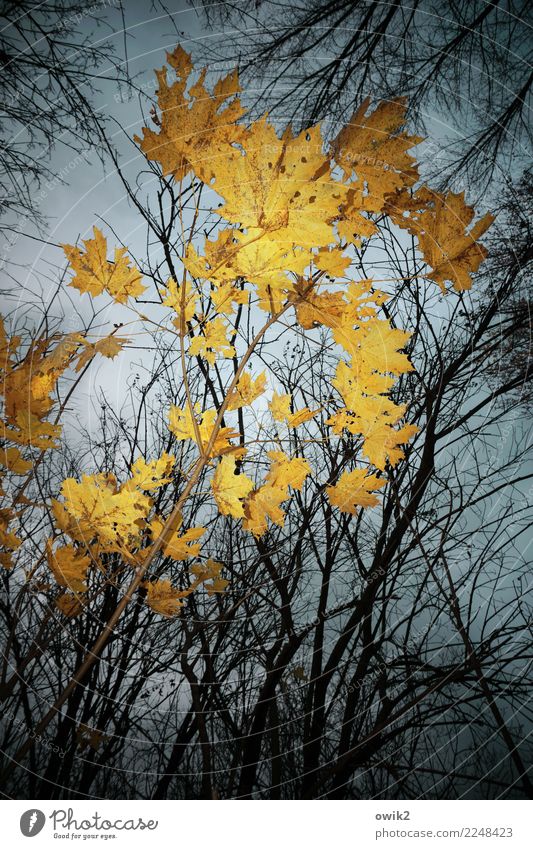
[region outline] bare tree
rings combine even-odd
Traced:
[[[110,12],[122,15],[121,0],[92,0],[89,4],[62,0],[44,4],[30,0],[3,2],[0,14],[0,60],[2,72],[0,82],[0,213],[5,233],[23,231],[25,223],[43,223],[43,216],[35,197],[36,190],[48,180],[58,180],[50,164],[51,150],[62,145],[80,156],[90,151],[103,152],[102,120],[95,105],[95,98],[101,85],[108,79],[128,87],[131,83],[126,60],[118,55],[115,41],[108,38],[115,32],[107,20]],[[70,175],[66,174],[58,178],[65,181]]]
[[[204,4],[205,17],[215,31],[222,27],[222,37],[205,40],[198,49],[213,63],[237,60],[244,80],[257,92],[256,110],[268,108],[284,123],[306,126],[321,119],[336,126],[368,96],[378,99],[407,96],[411,118],[423,133],[427,120],[435,119],[442,129],[442,151],[433,144],[430,160],[437,160],[435,171],[447,180],[458,180],[485,190],[493,179],[510,168],[515,175],[527,161],[531,142],[529,108],[533,77],[531,70],[530,5],[523,0],[444,0],[417,0],[408,4],[375,2],[371,0],[307,0],[299,4],[248,1],[235,3]]]

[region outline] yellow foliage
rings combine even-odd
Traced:
[[[472,284],[471,275],[476,272],[487,255],[487,249],[478,241],[494,221],[494,216],[486,214],[469,229],[474,217],[474,209],[465,203],[464,192],[456,194],[451,191],[445,195],[423,187],[413,195],[406,192],[398,192],[388,200],[387,211],[398,226],[408,229],[411,234],[417,237],[426,263],[433,269],[427,276],[439,284],[444,293],[446,281],[450,281],[458,292],[470,289]]]
[[[202,545],[196,542],[205,532],[205,528],[201,527],[192,527],[180,535],[177,529],[173,529],[172,533],[165,537],[165,544],[163,547],[163,552],[164,556],[169,557],[177,561],[185,560],[198,555]],[[150,527],[153,538],[157,538],[161,535],[164,524],[160,517],[156,516],[150,523]]]
[[[13,511],[8,508],[0,508],[0,547],[2,550],[0,553],[0,565],[7,569],[12,568],[12,553],[20,547],[22,540],[16,534],[9,530],[9,523],[15,519]]]
[[[306,407],[298,411],[292,412],[291,407],[292,394],[282,394],[274,393],[269,405],[274,420],[280,422],[285,422],[290,429],[294,428],[316,416],[319,411],[311,411]]]
[[[72,478],[65,479],[61,488],[63,503],[55,501],[53,505],[56,522],[61,530],[76,540],[88,544],[95,538],[107,551],[117,551],[123,553],[139,544],[141,532],[146,526],[146,521],[152,505],[151,499],[138,489],[132,489],[125,485],[119,488],[113,475],[100,474],[92,475],[83,475],[80,483]]]
[[[147,158],[160,163],[165,175],[171,175],[179,182],[192,170],[208,183],[213,175],[211,168],[212,162],[230,143],[240,141],[245,135],[245,128],[234,123],[245,114],[237,95],[240,90],[237,73],[233,72],[216,83],[212,97],[204,86],[206,70],[202,72],[198,81],[189,87],[189,78],[193,69],[190,56],[179,46],[171,53],[167,54],[167,60],[175,73],[176,81],[169,85],[166,68],[156,71],[159,87],[157,92],[160,115],[154,118],[159,131],[143,128],[143,139],[135,138]]]
[[[83,240],[85,252],[74,246],[66,244],[62,246],[72,269],[75,273],[69,284],[83,293],[88,293],[94,297],[106,291],[117,303],[126,303],[129,297],[136,298],[147,288],[140,283],[142,276],[138,270],[130,265],[125,248],[115,248],[113,261],[107,260],[107,242],[101,231],[95,226],[93,230],[93,239]]]
[[[266,375],[264,371],[254,381],[248,372],[245,372],[238,381],[237,385],[230,396],[227,407],[228,412],[245,406],[251,405],[256,398],[263,394],[266,388]]]
[[[195,564],[190,570],[191,574],[195,577],[194,588],[202,583],[209,596],[218,593],[223,592],[228,585],[229,581],[219,576],[224,565],[210,558],[204,563]]]
[[[326,491],[331,505],[338,507],[341,511],[355,515],[359,507],[375,507],[379,502],[374,492],[384,486],[387,481],[379,479],[375,474],[369,474],[363,469],[357,469],[351,472],[344,472],[335,486],[328,486]]]
[[[244,474],[236,474],[236,464],[234,456],[228,455],[222,457],[211,481],[211,485],[217,506],[221,514],[231,516],[235,518],[244,518],[244,513],[243,501],[253,488],[253,482]]]
[[[172,478],[170,476],[175,464],[175,457],[165,452],[158,459],[147,462],[141,457],[136,460],[131,468],[131,472],[132,478],[123,486],[123,490],[132,489],[136,487],[144,491],[153,491],[171,482]]]
[[[267,518],[282,528],[285,515],[280,506],[288,497],[288,489],[265,484],[253,492],[246,501],[244,512],[243,528],[253,533],[256,537],[261,536],[268,528]]]
[[[311,473],[311,467],[307,460],[298,457],[290,458],[282,451],[269,451],[268,456],[271,462],[271,466],[266,478],[266,482],[273,487],[284,488],[291,487],[300,491],[306,478]]]
[[[5,447],[0,449],[0,464],[14,474],[20,475],[25,474],[30,471],[33,465],[31,461],[24,460],[21,453],[17,447]]]
[[[83,604],[80,597],[68,592],[64,592],[56,599],[56,605],[60,612],[68,618],[75,618],[83,611]]]
[[[219,317],[203,324],[200,334],[194,337],[191,341],[188,352],[190,356],[200,355],[212,366],[215,361],[217,352],[226,358],[231,358],[235,356],[235,348],[228,341],[227,336],[228,328],[223,319]]]
[[[407,151],[422,141],[421,137],[409,135],[400,131],[405,122],[406,102],[404,98],[381,102],[370,115],[366,115],[371,101],[366,98],[346,126],[341,130],[332,145],[332,151],[335,159],[344,172],[346,178],[356,177],[356,205],[358,209],[373,212],[381,211],[386,196],[397,189],[411,185],[419,178],[415,160]]]
[[[46,546],[47,561],[50,568],[58,585],[69,589],[75,593],[84,593],[87,589],[86,576],[91,564],[91,558],[73,546],[68,545],[53,549],[51,540],[48,540]]]
[[[268,528],[267,518],[279,526],[283,527],[285,515],[280,505],[289,498],[289,487],[294,489],[301,490],[304,482],[311,470],[309,462],[302,458],[289,458],[283,451],[269,451],[268,456],[271,462],[270,468],[263,485],[251,493],[245,502],[243,528],[251,532],[257,537],[261,536]]]
[[[376,504],[385,480],[371,472],[398,464],[417,428],[405,422],[406,406],[388,397],[398,377],[414,369],[404,349],[411,335],[379,314],[388,297],[368,280],[351,280],[350,246],[378,233],[383,217],[412,234],[429,269],[427,277],[443,288],[449,280],[458,292],[467,289],[487,250],[477,243],[493,220],[489,214],[474,224],[474,212],[461,194],[441,194],[423,187],[413,190],[419,173],[411,149],[422,140],[404,131],[406,101],[398,99],[371,106],[366,99],[329,146],[317,124],[295,135],[289,127],[280,137],[267,115],[245,124],[237,74],[232,72],[208,91],[205,71],[193,82],[191,57],[180,47],[167,56],[174,78],[164,69],[158,71],[158,108],[153,110],[154,129],[144,128],[140,146],[147,159],[160,163],[163,173],[179,182],[189,179],[193,196],[199,181],[215,194],[219,221],[209,225],[197,249],[191,243],[204,226],[194,212],[195,230],[169,242],[183,281],[168,280],[161,296],[167,323],[177,331],[190,358],[197,357],[215,404],[231,422],[233,413],[253,404],[266,390],[266,372],[254,378],[244,369],[229,397],[224,397],[224,383],[235,370],[247,323],[255,334],[255,305],[271,316],[241,364],[272,341],[260,335],[281,319],[287,327],[295,322],[315,340],[328,338],[332,357],[341,354],[323,404],[333,407],[327,423],[334,437],[346,431],[360,439],[360,453],[372,467],[347,471],[326,490],[330,505],[351,514]],[[70,540],[69,544],[47,544],[47,562],[58,584],[66,589],[55,604],[66,617],[80,614],[92,558],[104,574],[108,553],[117,552],[127,563],[140,564],[136,554],[160,539],[162,556],[179,562],[200,556],[202,526],[181,531],[181,500],[172,514],[177,517],[161,541],[165,520],[154,512],[153,494],[159,510],[159,490],[173,481],[175,457],[166,453],[153,460],[138,457],[125,484],[104,473],[66,479],[52,507],[56,528]],[[259,538],[272,522],[282,528],[291,491],[301,490],[312,469],[305,457],[291,457],[281,450],[267,451],[270,469],[257,487],[235,462],[245,455],[252,440],[232,426],[215,426],[220,413],[189,401],[202,396],[193,377],[182,375],[187,406],[169,410],[169,428],[177,442],[192,440],[195,460],[186,495],[216,466],[208,483],[219,513],[242,520],[243,528]],[[55,447],[62,427],[50,416],[59,397],[58,381],[65,372],[80,373],[97,353],[113,360],[130,340],[111,334],[93,343],[77,334],[34,340],[21,351],[19,337],[9,339],[0,320],[0,375],[4,402],[2,475],[31,473],[32,460],[16,446],[44,450]],[[109,258],[104,234],[96,226],[81,248],[63,245],[72,273],[71,286],[94,297],[106,292],[120,305],[143,294],[142,275],[122,246]],[[169,579],[145,580],[146,605],[166,618],[178,615],[186,597],[203,585],[209,595],[223,591],[229,582],[221,576],[222,564],[210,559],[191,565],[189,586],[178,591]],[[294,409],[291,394],[274,394],[268,406],[273,419],[292,430],[319,415],[320,410]],[[0,511],[0,541],[5,549],[0,561],[6,567],[21,541],[9,528],[17,517],[12,509]],[[265,431],[258,429],[256,461],[262,458]],[[280,446],[296,441],[295,433],[275,434]],[[247,431],[251,417],[238,413],[235,417]],[[220,359],[236,359],[225,367]]]
[[[170,618],[179,614],[183,604],[181,593],[173,587],[170,581],[161,579],[154,582],[149,582],[145,583],[146,593],[146,603],[153,611],[165,617]]]
[[[197,436],[190,408],[181,409],[173,405],[169,412],[169,428],[179,442],[189,439],[196,441]],[[195,411],[196,422],[202,443],[201,449],[205,449],[212,434],[217,414],[215,410],[206,410],[201,414],[198,407]],[[238,432],[229,427],[221,427],[218,431],[209,457],[213,457],[228,451],[240,451],[228,440],[238,436]]]
[[[176,313],[177,317],[173,320],[173,324],[180,333],[181,329],[181,322],[182,312],[185,323],[189,322],[194,316],[197,310],[196,291],[188,279],[185,284],[185,292],[183,292],[183,288],[170,278],[167,282],[164,294],[163,304],[172,308]]]
[[[126,338],[110,335],[94,343],[90,343],[82,339],[82,343],[85,347],[77,360],[76,369],[77,372],[81,371],[90,360],[97,354],[99,354],[109,359],[114,359],[123,349],[129,340]]]

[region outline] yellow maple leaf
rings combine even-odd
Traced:
[[[75,618],[83,611],[83,604],[79,597],[69,592],[64,592],[56,600],[56,606],[60,611],[62,613],[69,618]]]
[[[141,532],[146,525],[146,520],[152,505],[151,499],[137,489],[119,488],[113,476],[102,474],[94,475],[83,475],[80,483],[71,477],[62,482],[61,493],[65,502],[54,510],[57,524],[73,538],[87,543],[94,537],[109,550],[122,552],[138,544]]]
[[[206,241],[204,245],[205,257],[203,275],[219,287],[234,286],[234,280],[243,279],[255,285],[260,307],[268,312],[278,311],[294,284],[293,275],[301,275],[311,261],[311,252],[295,246],[292,241],[284,241],[277,232],[271,233],[258,228],[249,227],[245,234],[233,229],[221,231],[216,242]]]
[[[316,267],[332,278],[344,277],[347,269],[350,265],[352,261],[350,257],[345,256],[342,249],[336,248],[321,248],[313,258],[313,262]]]
[[[355,515],[359,507],[370,507],[375,506],[379,503],[374,491],[380,489],[386,484],[386,480],[380,480],[375,474],[367,474],[366,469],[357,469],[351,472],[344,472],[335,486],[328,486],[326,489],[329,500],[332,505],[338,507],[341,511]]]
[[[181,592],[175,589],[169,580],[162,579],[152,582],[146,582],[144,586],[146,590],[146,603],[153,611],[165,617],[170,618],[179,614],[183,604]]]
[[[181,525],[181,519],[178,524],[178,528],[174,528],[170,534],[166,536],[165,543],[163,547],[163,554],[177,561],[185,560],[191,557],[198,556],[201,549],[201,544],[196,542],[205,532],[205,528],[201,527],[196,527],[190,528],[183,533],[179,533],[179,528]],[[161,534],[163,530],[164,524],[161,518],[157,516],[150,522],[150,530],[154,539],[158,538]]]
[[[21,545],[22,541],[16,534],[9,530],[9,525],[15,518],[14,512],[7,508],[0,508],[0,548],[3,549],[0,558],[0,564],[6,569],[11,569],[13,565],[11,557],[12,553],[18,549]]]
[[[397,430],[385,421],[376,420],[373,424],[366,427],[362,452],[374,466],[383,471],[387,463],[394,467],[404,456],[404,450],[398,447],[407,443],[419,430],[416,425],[407,424]]]
[[[347,303],[342,292],[328,292],[318,293],[306,283],[295,286],[296,299],[294,299],[297,319],[300,325],[305,329],[310,329],[321,324],[331,328],[336,327],[341,323],[342,317],[346,315]]]
[[[396,328],[392,328],[388,320],[382,320],[375,317],[355,328],[349,325],[336,328],[333,332],[334,339],[339,344],[351,355],[352,359],[358,361],[371,371],[388,372],[395,374],[399,374],[414,370],[406,355],[397,350],[405,346],[411,334],[407,332]]]
[[[181,317],[183,311],[183,317],[186,323],[191,321],[197,311],[197,295],[196,291],[188,279],[185,284],[185,293],[183,293],[182,286],[170,278],[166,283],[166,288],[163,293],[164,295],[163,304],[172,308],[178,316],[172,321],[178,332],[181,332]]]
[[[269,451],[268,456],[271,462],[271,466],[266,478],[266,483],[275,488],[288,489],[289,486],[300,491],[306,478],[310,474],[311,470],[310,464],[303,458],[297,457],[291,458],[281,451]]]
[[[196,441],[197,436],[191,412],[188,407],[184,409],[172,406],[169,412],[169,428],[179,442],[189,439]],[[195,410],[196,421],[202,444],[202,450],[206,447],[211,437],[217,415],[216,410],[207,410],[201,413],[198,404]],[[231,451],[241,451],[245,450],[233,446],[229,439],[239,436],[238,432],[229,427],[220,427],[217,433],[214,444],[209,456],[214,457],[224,452]]]
[[[319,411],[312,411],[305,407],[298,411],[292,412],[290,408],[292,398],[292,394],[279,394],[275,392],[269,404],[270,410],[275,421],[282,422],[286,422],[288,427],[292,429],[316,416]]]
[[[189,78],[193,70],[190,56],[179,45],[173,52],[167,54],[167,59],[176,76],[176,81],[169,85],[167,69],[156,71],[159,86],[157,96],[160,115],[154,117],[158,131],[143,127],[143,138],[133,137],[149,160],[161,162],[164,175],[172,175],[178,182],[193,170],[208,183],[213,176],[212,162],[231,143],[240,141],[246,134],[245,128],[236,124],[237,120],[243,116],[244,111],[237,96],[240,90],[237,73],[233,71],[215,84],[212,96],[205,87],[205,68],[196,84],[189,86]]]
[[[224,565],[210,558],[204,563],[198,563],[191,567],[190,572],[196,578],[195,585],[203,584],[209,596],[218,593],[223,592],[229,584],[229,581],[219,576]],[[205,582],[210,581],[210,583]]]
[[[203,325],[200,333],[191,340],[188,352],[190,356],[200,355],[212,366],[215,361],[217,352],[225,358],[231,358],[235,356],[235,349],[228,341],[227,337],[228,327],[222,318],[218,317],[211,321],[207,321]]]
[[[39,420],[37,416],[32,414],[29,410],[22,409],[17,411],[15,418],[16,430],[9,428],[4,429],[4,436],[17,444],[32,446],[43,450],[56,447],[58,439],[61,433],[61,425]]]
[[[82,340],[83,345],[85,346],[76,363],[76,372],[81,371],[90,360],[97,354],[99,354],[109,359],[114,359],[122,350],[129,341],[129,339],[110,335],[93,343]]]
[[[126,303],[129,297],[138,297],[147,288],[140,283],[142,276],[138,270],[130,265],[125,248],[115,248],[114,259],[111,263],[107,258],[107,242],[102,232],[95,226],[93,230],[93,239],[83,240],[85,252],[72,245],[62,245],[70,265],[75,274],[69,284],[83,293],[89,293],[94,297],[106,291],[117,303]]]
[[[244,406],[251,405],[255,399],[262,395],[266,387],[266,375],[264,371],[253,381],[249,372],[245,372],[238,381],[237,385],[229,397],[227,408],[228,411],[235,410]]]
[[[316,125],[294,137],[289,129],[279,138],[273,125],[264,117],[250,125],[240,147],[227,150],[226,155],[213,160],[214,188],[226,201],[216,212],[229,222],[251,230],[273,234],[280,245],[287,247],[294,245],[307,249],[330,244],[335,240],[332,224],[341,203],[348,195],[348,188],[332,178],[330,159],[323,151],[323,142],[320,126]]]
[[[33,465],[31,461],[24,460],[19,449],[15,447],[4,447],[0,449],[0,464],[14,474],[21,475],[30,471]]]
[[[212,302],[216,308],[217,313],[225,315],[232,315],[235,311],[235,305],[243,305],[249,302],[249,292],[239,288],[233,283],[229,281],[225,281],[212,290],[210,294]]]
[[[342,397],[345,404],[348,409],[356,412],[363,394],[369,395],[387,393],[394,383],[394,378],[369,369],[364,362],[356,361],[351,367],[341,359],[337,365],[335,377],[332,381],[332,385],[336,388]]]
[[[221,514],[231,516],[235,518],[244,518],[243,500],[253,488],[253,482],[244,474],[235,474],[236,464],[234,456],[226,455],[222,457],[211,481],[211,485],[217,506]]]
[[[251,532],[257,537],[261,536],[267,529],[268,525],[267,519],[282,527],[284,523],[285,514],[279,505],[288,498],[287,487],[282,488],[265,484],[250,494],[245,502],[243,528]]]
[[[137,459],[131,468],[131,479],[124,484],[123,490],[132,489],[136,487],[144,491],[153,491],[171,482],[172,478],[170,476],[175,464],[175,457],[164,452],[160,458],[147,462],[141,457]]]
[[[83,593],[87,591],[86,576],[91,564],[91,557],[71,545],[67,545],[53,549],[51,540],[47,540],[46,548],[47,561],[56,581],[60,586],[65,587],[76,593]]]
[[[78,334],[67,334],[61,337],[39,338],[30,344],[24,356],[17,363],[12,359],[15,349],[13,341],[4,343],[6,357],[0,367],[2,374],[2,392],[4,396],[4,437],[19,445],[30,445],[43,450],[55,447],[57,438],[61,432],[61,426],[46,421],[47,416],[53,408],[55,400],[52,394],[59,378],[72,363],[83,340]]]
[[[423,187],[412,195],[405,191],[396,193],[388,199],[387,212],[398,226],[408,229],[411,234],[417,236],[426,263],[433,269],[427,276],[439,284],[444,292],[446,281],[450,281],[458,292],[471,289],[472,280],[471,275],[476,272],[487,255],[487,249],[477,242],[494,221],[494,216],[486,214],[469,229],[474,217],[474,209],[465,203],[464,192],[442,194]]]
[[[415,160],[407,151],[422,141],[421,137],[410,135],[400,131],[405,122],[406,102],[404,98],[380,102],[372,113],[367,115],[371,99],[366,98],[346,126],[342,128],[332,145],[333,156],[347,178],[357,177],[357,201],[355,205],[367,212],[381,212],[386,195],[401,187],[412,185],[419,178]]]

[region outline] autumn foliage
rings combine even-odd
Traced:
[[[174,335],[187,401],[182,408],[168,404],[165,415],[175,445],[195,445],[195,461],[180,473],[185,483],[170,515],[159,515],[157,493],[171,481],[180,463],[177,454],[136,458],[123,481],[110,472],[66,479],[47,509],[53,511],[56,533],[44,542],[42,566],[48,570],[56,605],[66,617],[76,616],[89,604],[87,576],[94,573],[109,581],[109,554],[115,554],[131,577],[126,599],[141,589],[145,604],[165,618],[179,614],[191,592],[222,593],[229,583],[223,568],[202,546],[203,527],[187,527],[184,518],[187,501],[202,485],[203,498],[257,539],[273,524],[283,526],[287,505],[315,472],[305,453],[305,443],[314,443],[313,418],[325,413],[331,440],[348,433],[360,439],[360,452],[336,479],[319,480],[333,509],[350,514],[376,506],[391,470],[401,461],[418,428],[409,423],[409,409],[391,394],[399,377],[414,369],[407,352],[411,334],[388,319],[387,301],[395,286],[438,286],[460,292],[468,289],[486,251],[478,242],[493,220],[489,214],[477,222],[462,194],[442,194],[420,184],[413,149],[423,140],[404,131],[405,102],[401,99],[372,106],[366,100],[336,137],[326,141],[318,124],[294,136],[289,127],[281,136],[267,116],[249,122],[235,72],[218,81],[210,92],[204,71],[197,77],[189,57],[179,46],[168,58],[170,68],[159,71],[158,111],[138,142],[141,152],[180,188],[195,186],[196,208],[177,225],[190,234],[176,267],[180,273],[158,295],[165,311],[164,330]],[[65,373],[80,375],[97,356],[118,357],[129,339],[112,334],[97,340],[78,334],[32,340],[29,346],[0,327],[4,441],[0,459],[10,484],[0,518],[3,567],[15,567],[20,540],[12,528],[25,505],[24,490],[44,452],[61,450],[61,405],[55,390]],[[318,407],[294,401],[254,359],[265,333],[277,325],[295,325],[300,333],[325,332],[336,364],[330,378],[330,393]],[[91,298],[102,296],[129,307],[136,319],[145,320],[136,301],[150,286],[124,247],[114,247],[96,226],[81,247],[63,245],[70,272],[69,285]],[[351,248],[365,240],[378,239],[385,222],[415,239],[426,270],[415,279],[381,280],[359,274],[352,261]],[[190,371],[198,362],[223,385],[220,405],[197,403],[189,390]],[[216,198],[217,232],[202,238],[195,227],[202,187]],[[159,553],[175,562],[187,580],[178,582],[153,568]],[[300,454],[287,453],[288,433],[307,427]],[[256,331],[244,346],[240,330],[247,312]],[[257,410],[273,424],[266,433],[258,425]]]

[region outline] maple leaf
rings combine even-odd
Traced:
[[[374,318],[354,329],[349,325],[336,328],[333,332],[334,339],[339,344],[351,355],[352,361],[356,361],[371,371],[388,372],[395,374],[401,374],[414,369],[405,353],[399,353],[399,349],[405,346],[411,334],[400,329],[392,328],[389,321]]]
[[[147,517],[152,505],[151,499],[137,489],[118,488],[113,476],[101,473],[96,475],[83,475],[80,482],[68,477],[62,484],[61,493],[65,502],[54,510],[56,521],[60,528],[73,538],[88,543],[93,537],[110,550],[124,552],[127,548],[138,544],[141,530],[145,527]]]
[[[165,544],[163,547],[163,556],[170,557],[178,562],[198,555],[201,549],[201,544],[196,542],[205,532],[205,528],[201,527],[193,527],[179,534],[179,527],[173,529],[171,534],[165,537]],[[150,529],[154,540],[162,535],[164,524],[160,517],[156,516],[150,523]],[[178,525],[181,526],[181,518]]]
[[[244,518],[243,500],[253,488],[253,482],[244,474],[235,474],[236,464],[234,456],[226,455],[222,457],[211,481],[211,485],[217,506],[221,514],[231,516],[235,518]]]
[[[345,404],[348,409],[356,412],[363,394],[370,395],[381,394],[389,391],[394,383],[394,378],[368,369],[365,363],[357,360],[351,367],[342,360],[337,365],[335,377],[332,381],[332,385],[336,388],[342,397]]]
[[[192,566],[190,570],[191,574],[195,576],[197,584],[203,584],[209,596],[218,593],[223,592],[229,584],[229,581],[220,577],[223,566],[224,565],[210,558],[204,563],[199,563]],[[207,581],[211,581],[208,585]]]
[[[131,473],[132,477],[123,487],[124,490],[138,488],[144,491],[153,491],[171,482],[172,478],[169,476],[175,464],[175,457],[164,452],[160,458],[147,462],[141,457],[137,459],[131,468]]]
[[[287,488],[264,484],[256,490],[247,498],[244,509],[244,515],[243,528],[251,532],[257,537],[261,536],[268,528],[267,518],[282,528],[284,524],[285,514],[279,505],[288,498]]]
[[[347,303],[342,292],[332,292],[316,293],[307,283],[294,286],[297,297],[295,305],[297,320],[304,329],[310,329],[320,324],[330,327],[337,327],[346,313]]]
[[[417,236],[425,261],[434,270],[426,276],[439,284],[444,293],[446,281],[450,281],[458,292],[471,289],[472,280],[471,275],[476,272],[487,255],[487,249],[477,242],[494,221],[494,216],[486,214],[469,229],[474,217],[474,209],[465,203],[463,192],[457,194],[450,192],[445,195],[423,187],[412,196],[407,192],[398,192],[388,200],[387,212],[398,226],[408,229],[411,234]]]
[[[228,342],[227,335],[228,327],[222,318],[218,317],[203,324],[201,333],[192,339],[188,351],[189,356],[201,355],[212,366],[215,361],[217,353],[222,354],[224,358],[233,358],[235,355],[235,348]]]
[[[266,386],[266,375],[264,371],[254,381],[247,371],[241,377],[229,398],[227,406],[227,411],[235,410],[242,407],[250,405],[261,395],[264,393]]]
[[[19,475],[25,474],[30,471],[33,465],[31,461],[24,460],[21,453],[17,447],[4,447],[0,449],[0,464],[2,465],[12,473]]]
[[[15,418],[15,422],[17,430],[5,428],[4,435],[12,441],[18,444],[32,446],[42,450],[57,447],[57,442],[62,430],[60,425],[41,421],[37,416],[32,414],[29,410],[22,409],[17,411]]]
[[[374,491],[383,487],[387,483],[373,474],[367,474],[366,469],[357,469],[351,472],[344,472],[335,486],[328,486],[326,489],[329,500],[332,505],[338,507],[341,511],[355,515],[359,507],[370,507],[375,506],[379,503]]]
[[[313,262],[316,267],[333,278],[344,277],[347,269],[352,262],[351,258],[344,255],[342,249],[336,248],[321,248],[313,258]]]
[[[297,457],[291,458],[281,451],[269,451],[268,456],[271,462],[271,466],[266,478],[266,482],[271,486],[276,488],[287,489],[289,486],[300,491],[306,478],[310,474],[311,468],[307,460]]]
[[[274,393],[269,405],[274,420],[280,422],[286,422],[288,427],[292,429],[316,416],[319,411],[311,411],[306,407],[298,411],[292,412],[290,408],[292,398],[292,394],[282,394]]]
[[[362,454],[368,458],[370,462],[380,470],[384,470],[387,462],[393,467],[404,457],[404,450],[398,447],[409,442],[419,429],[416,425],[407,424],[395,430],[388,422],[378,420],[365,428]]]
[[[146,603],[153,611],[167,618],[171,618],[179,614],[183,604],[181,592],[175,589],[169,580],[162,579],[154,582],[146,582],[144,586],[146,590]]]
[[[406,98],[380,102],[371,114],[367,115],[370,99],[366,98],[346,126],[342,128],[330,147],[335,160],[342,169],[346,178],[357,177],[357,208],[369,212],[380,212],[386,196],[398,188],[411,185],[419,178],[415,160],[407,151],[422,141],[421,137],[410,135],[400,131],[405,122]]]
[[[191,246],[184,261],[191,274],[209,280],[216,288],[211,294],[213,303],[229,316],[233,311],[233,303],[246,303],[250,295],[235,286],[235,281],[244,279],[254,285],[260,308],[268,312],[278,312],[295,284],[292,275],[301,275],[312,258],[311,252],[280,240],[277,233],[272,235],[258,228],[248,228],[246,235],[235,229],[222,230],[214,242],[206,238],[204,245],[205,256],[199,256]]]
[[[56,446],[56,440],[61,432],[61,426],[45,421],[54,404],[52,394],[59,378],[74,360],[82,340],[78,334],[68,334],[62,337],[41,338],[33,341],[29,346],[25,355],[18,363],[12,362],[13,346],[8,342],[5,350],[11,353],[3,363],[2,388],[4,399],[5,428],[4,436],[19,445],[30,445],[45,450]]]
[[[217,312],[224,315],[232,315],[235,311],[235,306],[247,304],[250,296],[248,291],[238,288],[233,282],[227,281],[222,283],[211,291],[210,295]]]
[[[166,288],[163,293],[164,295],[163,304],[170,307],[176,312],[177,317],[172,321],[178,332],[182,332],[182,323],[181,319],[183,311],[183,318],[186,323],[191,321],[197,311],[197,293],[188,279],[185,284],[185,293],[183,294],[182,287],[173,280],[169,279],[166,284]]]
[[[80,372],[90,360],[97,354],[99,354],[109,359],[114,359],[122,350],[129,341],[127,338],[110,335],[93,343],[88,342],[82,339],[84,349],[78,358],[75,371]]]
[[[300,490],[306,478],[311,470],[308,462],[302,458],[289,458],[283,451],[268,451],[268,455],[271,465],[264,484],[250,494],[245,502],[243,528],[251,532],[257,537],[261,536],[268,528],[268,519],[279,526],[283,526],[285,515],[280,505],[289,498],[289,487]]]
[[[93,230],[93,239],[83,240],[85,252],[72,245],[62,245],[70,265],[75,274],[69,284],[83,293],[89,293],[94,297],[106,291],[117,303],[126,303],[129,297],[139,297],[147,288],[140,283],[142,276],[138,270],[130,265],[125,248],[115,248],[113,263],[107,259],[107,242],[102,232],[95,226]]]
[[[189,439],[196,441],[196,431],[194,426],[193,417],[189,408],[182,409],[172,405],[169,412],[169,428],[179,442]],[[211,437],[217,414],[215,410],[207,410],[201,413],[198,405],[195,409],[196,422],[202,443],[202,449],[206,447]],[[240,451],[244,450],[232,445],[229,440],[239,435],[237,431],[229,427],[220,427],[217,433],[213,447],[210,453],[210,457],[214,457],[226,451]]]
[[[9,530],[9,524],[15,517],[13,511],[7,508],[0,508],[0,546],[3,550],[0,554],[0,563],[5,569],[9,570],[13,566],[11,554],[21,546],[22,540],[16,534]]]
[[[167,59],[176,76],[176,81],[169,85],[167,69],[156,71],[159,86],[157,96],[160,113],[155,119],[158,131],[143,127],[143,138],[133,137],[149,160],[160,162],[164,175],[172,175],[178,182],[193,171],[208,184],[213,177],[212,162],[233,143],[237,143],[246,136],[245,128],[236,124],[237,120],[243,116],[245,111],[236,95],[240,92],[237,74],[235,70],[215,84],[212,97],[204,86],[206,70],[202,71],[199,79],[194,85],[188,86],[193,67],[190,56],[179,46],[171,53],[167,53]]]
[[[323,151],[323,141],[319,124],[293,136],[289,127],[280,139],[273,126],[263,117],[251,125],[239,148],[233,148],[213,164],[214,187],[224,200],[223,206],[216,212],[228,221],[252,231],[275,235],[276,241],[288,247],[295,245],[308,249],[326,245],[335,241],[332,225],[341,204],[348,196],[348,188],[332,178],[329,158]]]
[[[52,541],[48,540],[46,544],[46,552],[48,564],[58,584],[71,590],[75,593],[83,593],[87,591],[86,576],[91,564],[91,558],[71,545],[66,545],[53,550]]]
[[[75,618],[83,611],[83,604],[79,597],[69,592],[64,592],[56,600],[56,606],[60,611],[61,613],[69,618]]]

